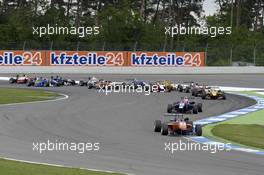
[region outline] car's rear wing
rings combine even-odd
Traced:
[[[183,114],[179,114],[171,113],[164,113],[164,116],[170,116],[183,117]]]
[[[173,113],[164,113],[164,119],[162,120],[166,121],[167,120],[165,118],[169,117],[173,117],[169,119],[171,120],[172,118],[174,121],[174,118],[181,119],[185,118],[183,116],[185,115],[181,114],[175,113],[177,114]]]

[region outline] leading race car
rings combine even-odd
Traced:
[[[225,100],[226,98],[226,96],[224,92],[222,91],[221,90],[219,87],[208,87],[204,89],[202,93],[202,99],[220,99]]]
[[[189,98],[187,97],[181,97],[183,98],[179,101],[175,102],[171,104],[168,104],[167,109],[167,113],[189,113],[198,114],[198,112],[202,112],[202,103],[197,103],[194,101],[189,101]]]
[[[12,84],[16,83],[19,84],[25,84],[31,79],[26,75],[24,75],[20,77],[18,74],[16,77],[12,77],[9,79],[9,83]]]
[[[164,114],[164,116],[162,120],[155,120],[154,125],[154,132],[159,132],[163,135],[194,135],[201,136],[202,134],[202,126],[200,125],[196,125],[194,126],[193,122],[188,119],[190,118],[184,118],[183,114]],[[169,120],[166,118],[171,117]]]

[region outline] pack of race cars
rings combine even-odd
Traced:
[[[25,75],[20,76],[18,75],[9,79],[9,83],[14,84],[25,84],[29,87],[50,87],[73,86],[83,86],[89,89],[97,89],[122,88],[124,89],[133,87],[135,89],[139,88],[143,88],[152,92],[155,86],[155,92],[170,92],[177,91],[183,93],[183,97],[179,100],[171,103],[167,105],[167,112],[164,116],[162,120],[155,120],[154,125],[154,132],[159,132],[163,135],[171,135],[194,134],[198,136],[202,136],[202,126],[198,125],[194,126],[193,122],[188,119],[190,118],[184,118],[183,114],[197,114],[203,111],[203,107],[202,103],[195,100],[195,97],[201,97],[201,100],[211,99],[220,100],[225,100],[226,98],[225,92],[222,91],[219,87],[213,86],[209,86],[205,84],[201,84],[193,82],[186,82],[178,84],[168,80],[156,81],[147,82],[147,81],[135,79],[127,79],[124,81],[110,81],[94,77],[90,77],[85,80],[75,80],[63,78],[59,76],[52,76],[48,78],[40,77],[29,77]],[[190,97],[185,96],[188,92],[192,96]],[[172,117],[168,120],[165,120],[170,117]]]
[[[25,84],[30,87],[30,86],[39,87],[47,87],[74,86],[76,85],[81,86],[85,86],[89,89],[104,89],[115,88],[113,89],[122,88],[132,88],[136,89],[139,88],[143,88],[146,90],[151,90],[151,92],[170,92],[177,91],[185,93],[191,93],[192,96],[196,97],[200,97],[203,99],[221,99],[225,100],[226,96],[224,92],[219,89],[221,88],[214,86],[210,86],[193,82],[186,82],[178,84],[173,82],[169,80],[156,81],[152,81],[148,82],[143,80],[133,79],[127,79],[124,81],[112,81],[101,79],[94,77],[89,77],[85,80],[81,80],[75,81],[77,80],[63,78],[59,76],[52,76],[48,78],[42,77],[30,77],[26,75],[20,76],[19,75],[10,78],[9,81],[12,84],[16,83],[19,84]],[[194,113],[196,113],[196,105],[194,105]],[[199,112],[200,108],[199,103],[197,107]]]

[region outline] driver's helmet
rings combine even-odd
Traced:
[[[186,95],[183,99],[184,104],[185,103],[188,103],[189,101],[188,97]]]

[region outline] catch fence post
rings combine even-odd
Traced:
[[[208,49],[208,43],[206,44],[205,53],[205,65],[207,65],[207,59],[208,53],[207,55]]]
[[[80,40],[79,42],[78,40],[77,45],[77,49],[75,50],[79,51]]]
[[[253,55],[253,63],[255,67],[256,65],[256,50],[257,44],[254,44]]]
[[[50,48],[50,50],[53,50],[53,41],[51,41]]]
[[[25,50],[26,42],[25,40],[23,43],[23,48],[21,49]]]
[[[102,51],[105,51],[105,48],[106,42],[104,41],[102,49]]]
[[[230,53],[230,57],[229,62],[230,66],[232,66],[233,54],[233,45],[232,43]]]

